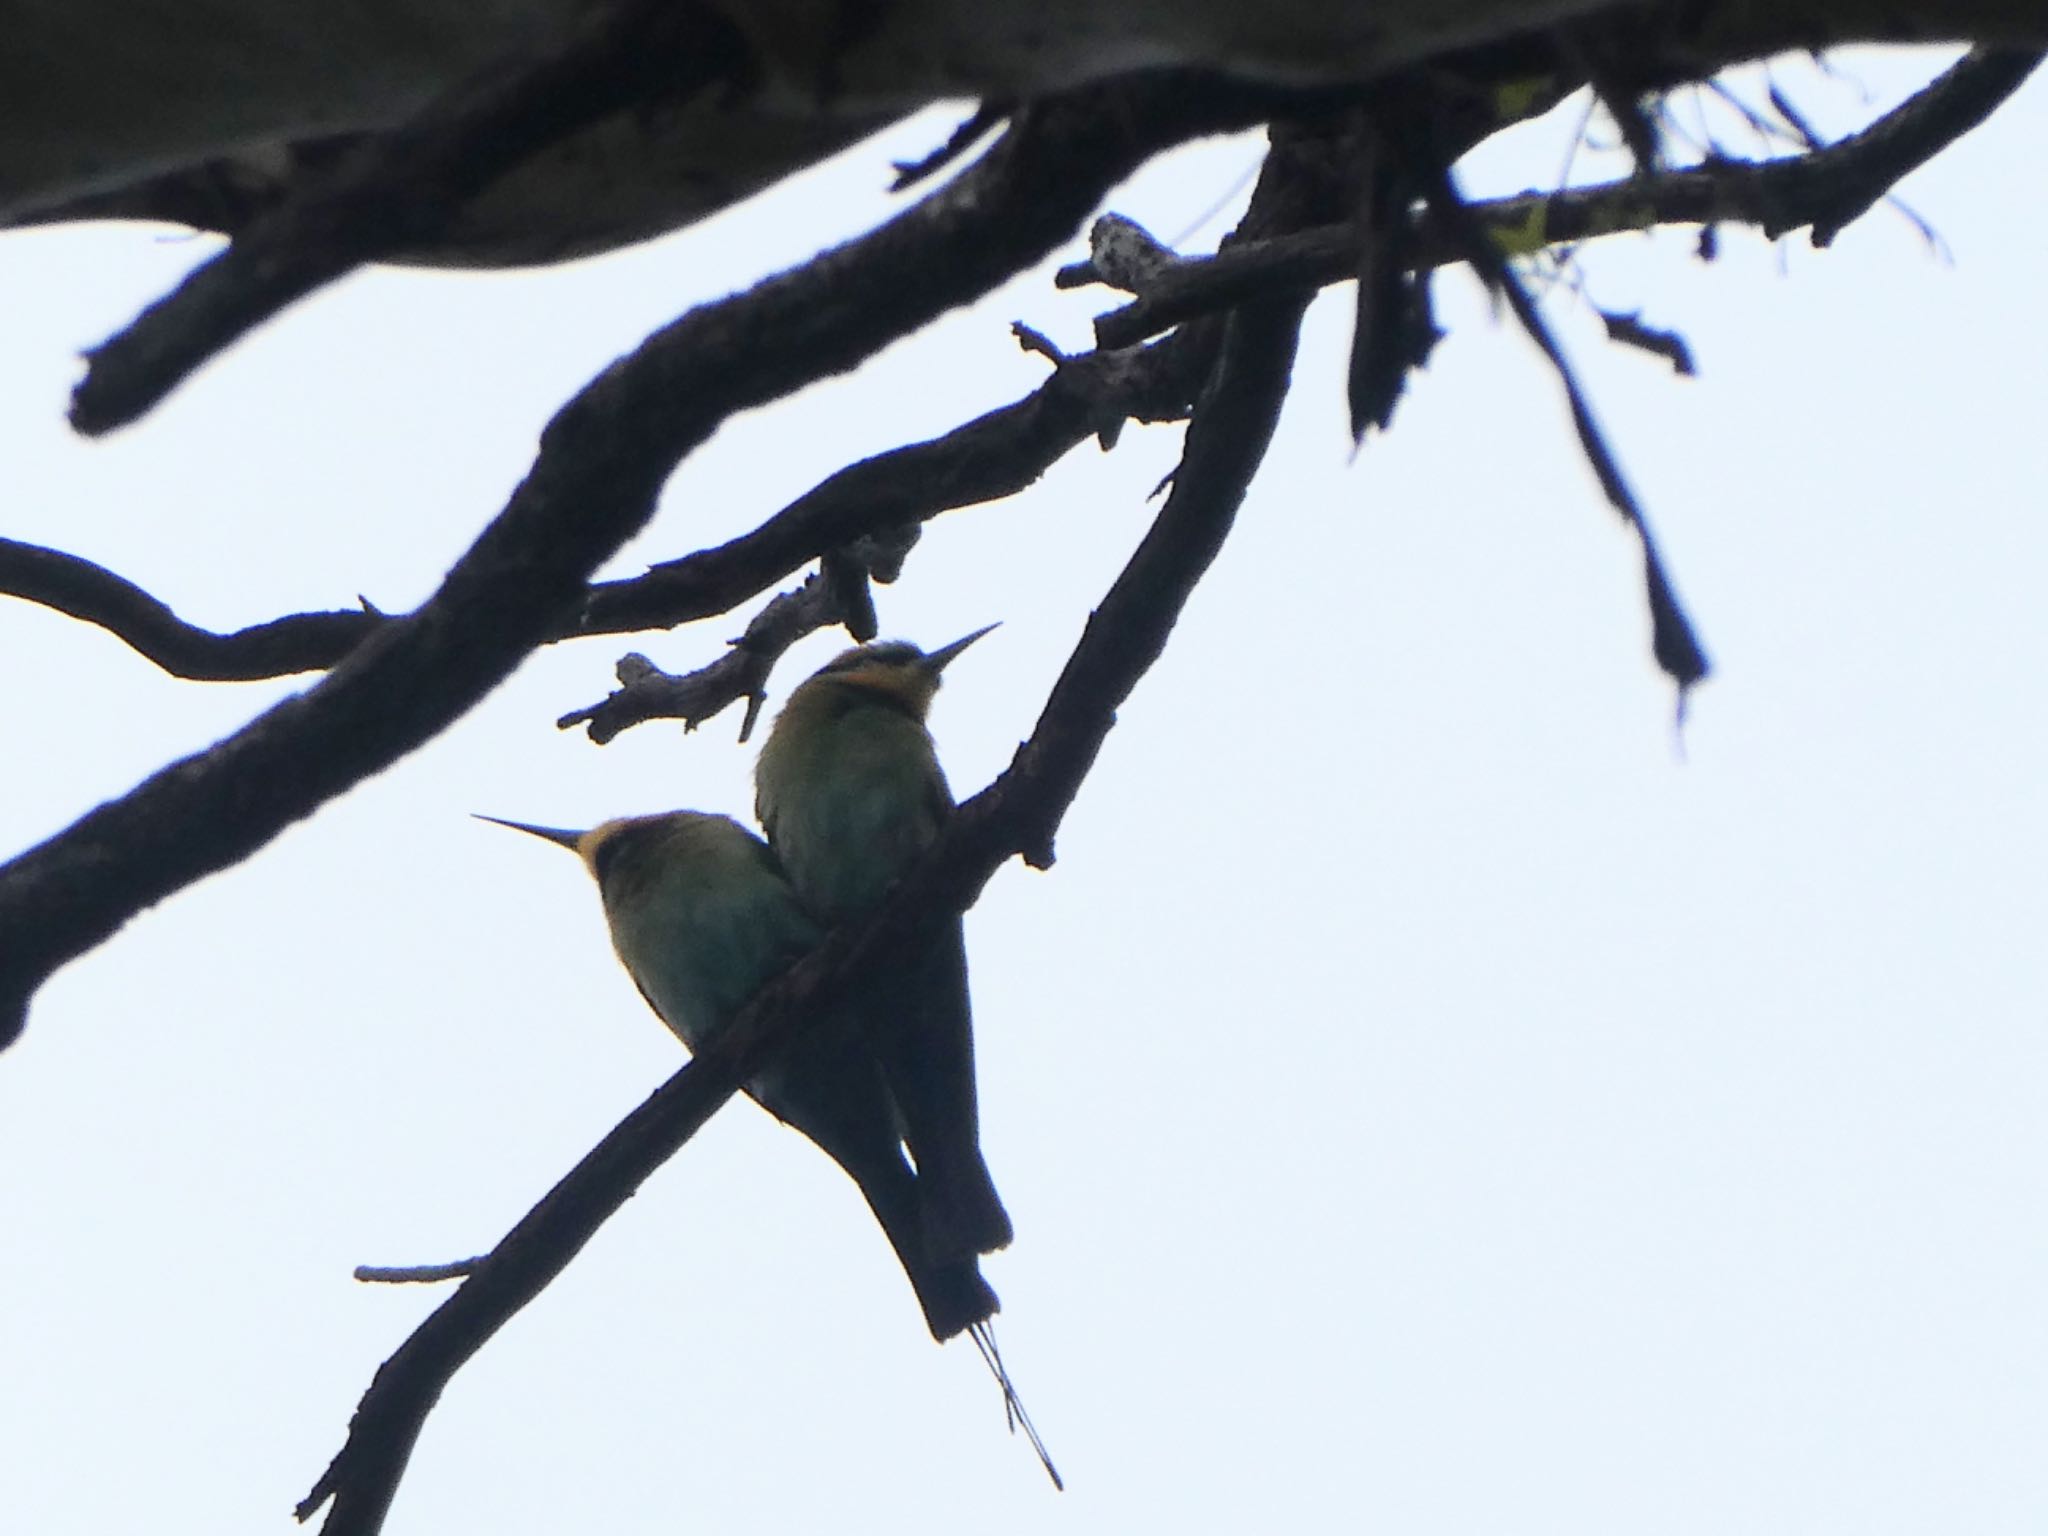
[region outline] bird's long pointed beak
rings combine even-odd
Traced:
[[[975,642],[1000,626],[1000,620],[971,633],[939,649],[925,655],[923,662],[924,669],[934,674],[941,672],[950,662]]]
[[[472,813],[477,819],[531,834],[573,851],[580,851],[580,843],[585,834],[580,831],[547,827],[519,822],[476,813]]]

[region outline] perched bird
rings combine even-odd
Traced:
[[[818,944],[823,932],[791,888],[767,843],[728,817],[687,811],[612,820],[584,833],[483,817],[578,852],[597,881],[616,952],[650,1006],[693,1052],[717,1035],[761,986]],[[754,1101],[814,1141],[852,1177],[873,1210],[913,1285],[933,1336],[941,1340],[988,1319],[999,1307],[972,1254],[934,1262],[925,1243],[918,1176],[904,1158],[899,1115],[878,1061],[851,1016],[821,1021],[801,1034],[778,1061],[745,1086]]]
[[[832,925],[871,909],[937,835],[955,805],[925,722],[942,670],[988,628],[928,654],[903,641],[871,644],[845,652],[792,691],[760,754],[756,771],[756,812],[794,888],[821,922]],[[923,1201],[928,1253],[936,1260],[962,1260],[1006,1246],[1013,1230],[980,1151],[971,1018],[962,922],[956,916],[864,989],[857,1006],[901,1114]]]

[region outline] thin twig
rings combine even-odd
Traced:
[[[992,98],[980,104],[970,116],[961,122],[940,146],[918,160],[894,163],[896,174],[889,191],[900,193],[931,177],[966,154],[976,143],[997,127],[1016,110],[1017,102]]]
[[[105,629],[172,676],[205,681],[252,680],[327,669],[388,621],[368,609],[296,614],[228,633],[213,632],[179,618],[169,606],[136,584],[90,561],[54,550],[0,537],[0,594],[34,602]]]
[[[360,1265],[353,1270],[352,1277],[360,1282],[393,1284],[406,1283],[437,1283],[466,1278],[484,1261],[480,1257],[438,1264],[409,1266],[382,1266]]]

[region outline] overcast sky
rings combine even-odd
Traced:
[[[1822,252],[1726,230],[1719,262],[1695,261],[1690,230],[1586,252],[1590,297],[1687,334],[1701,377],[1607,345],[1589,308],[1558,290],[1549,308],[1647,505],[1715,668],[1678,740],[1668,685],[1649,660],[1636,550],[1579,459],[1554,381],[1461,274],[1438,285],[1449,336],[1382,437],[1353,459],[1342,421],[1349,289],[1313,310],[1288,416],[1231,544],[1113,734],[1044,874],[1005,868],[970,918],[987,1153],[1019,1235],[989,1266],[1007,1358],[1070,1486],[1050,1491],[967,1346],[936,1347],[855,1189],[806,1143],[743,1102],[723,1113],[455,1383],[427,1425],[389,1532],[1111,1532],[1348,1526],[1395,1533],[2037,1532],[2048,1511],[2048,995],[2038,930],[2045,854],[2043,295],[2038,171],[2048,107],[2040,81],[1903,189],[1954,258],[1881,209]],[[472,810],[563,825],[685,805],[746,815],[752,759],[731,713],[696,733],[650,724],[602,750],[551,722],[604,694],[621,651],[700,666],[740,621],[554,647],[434,744],[60,973],[0,1071],[0,1513],[20,1532],[284,1532],[375,1368],[441,1295],[357,1286],[353,1265],[452,1260],[484,1249],[681,1058],[609,954],[593,886],[568,857],[468,819]],[[553,407],[650,328],[883,217],[888,164],[944,133],[939,113],[692,232],[553,272],[359,275],[245,340],[133,430],[86,444],[61,423],[76,358],[211,248],[147,229],[0,238],[0,532],[104,561],[201,624],[228,629],[304,608],[415,605],[506,497]],[[933,726],[963,796],[1007,763],[1094,603],[1144,529],[1181,434],[1162,427],[1077,451],[1028,496],[939,519],[880,605],[884,631],[931,645],[1004,621],[948,674]],[[735,422],[683,467],[619,574],[752,526],[844,461],[943,430],[1043,378],[1005,330],[1018,317],[1079,348],[1103,293],[1055,294],[1046,268],[841,380]],[[10,733],[0,848],[23,848],[309,681],[227,686],[171,681],[96,629],[0,602],[0,708]],[[1111,200],[1166,239],[1213,247],[1259,154],[1241,139],[1174,156]],[[1863,122],[1944,61],[1857,54],[1841,79],[1784,69],[1794,99],[1837,132]],[[1474,195],[1553,183],[1577,108],[1468,170]],[[844,643],[821,635],[791,656],[781,690]]]

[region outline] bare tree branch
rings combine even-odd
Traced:
[[[0,1044],[18,1035],[34,992],[53,970],[102,941],[147,905],[254,852],[292,822],[431,738],[491,690],[583,600],[591,571],[644,525],[672,468],[732,414],[853,366],[890,341],[989,289],[1066,238],[1103,192],[1158,149],[1198,133],[1238,127],[1259,115],[1260,97],[1178,77],[1150,77],[1036,104],[964,175],[871,233],[743,294],[690,312],[605,371],[550,421],[533,467],[506,507],[419,611],[375,633],[315,688],[282,703],[208,751],[176,763],[0,868]]]
[[[1053,863],[1055,833],[1122,705],[1161,653],[1188,595],[1220,550],[1272,434],[1290,376],[1299,321],[1309,296],[1304,292],[1261,300],[1233,314],[1217,372],[1189,428],[1188,443],[1161,514],[1087,625],[1032,734],[1002,778],[960,810],[963,822],[990,824],[984,836],[1021,854],[1035,868]]]
[[[1138,67],[1172,65],[1252,79],[1360,85],[1461,54],[1521,55],[1520,80],[1566,26],[1581,52],[1624,63],[1628,78],[1650,90],[1774,53],[1874,41],[2042,45],[2045,25],[2035,0],[1641,0],[1524,0],[1448,7],[1413,0],[1379,0],[1366,15],[1342,3],[1272,7],[1270,15],[1217,5],[1120,5],[1096,0],[992,10],[982,3],[816,6],[700,1],[746,36],[743,68],[761,72],[761,89],[690,98],[624,99],[597,121],[540,143],[434,226],[432,241],[385,251],[382,259],[498,263],[555,261],[676,228],[818,159],[892,119],[938,98],[1026,99]],[[392,30],[381,6],[335,15],[336,48],[301,57],[255,0],[211,4],[205,28],[167,0],[78,0],[17,15],[0,66],[0,96],[16,109],[0,149],[0,220],[165,216],[238,233],[363,142],[390,135],[427,101],[461,95],[464,74],[512,50],[539,51],[606,19],[587,0],[520,0],[480,27],[441,0],[407,0],[408,26]],[[119,21],[78,23],[80,10]]]
[[[387,620],[367,610],[296,614],[222,635],[181,620],[168,606],[132,582],[80,557],[8,539],[0,539],[0,593],[35,602],[107,630],[173,676],[206,681],[249,680],[327,669]]]
[[[1718,160],[1699,167],[1565,191],[1470,204],[1470,210],[1508,255],[1529,254],[1549,246],[1672,224],[1754,224],[1771,238],[1811,225],[1815,244],[1823,245],[1888,194],[1898,181],[1988,117],[2035,70],[2041,54],[1981,50],[1971,53],[1899,107],[1847,139],[1808,154],[1757,163]],[[1189,257],[1149,275],[1134,301],[1096,319],[1098,345],[1126,347],[1201,315],[1223,310],[1270,286],[1335,283],[1355,276],[1357,236],[1348,223],[1235,246],[1212,257]],[[1424,225],[1422,260],[1433,266],[1463,259],[1445,229]]]
[[[538,148],[465,200],[450,202],[426,243],[383,249],[375,258],[383,264],[440,268],[533,266],[572,259],[665,234],[732,204],[890,124],[899,114],[793,113],[757,96],[720,92],[683,101],[631,103]],[[93,221],[168,222],[236,238],[290,203],[306,201],[355,158],[375,153],[376,134],[353,130],[251,146],[0,218],[0,229]]]
[[[1971,51],[1922,91],[1867,129],[1786,168],[1787,194],[1797,210],[1791,223],[1765,224],[1766,232],[1774,235],[1809,223],[1813,244],[1825,248],[1841,230],[1889,194],[1899,181],[1968,132],[1979,126],[2025,82],[2042,61],[2043,52],[1980,48]]]
[[[548,144],[639,101],[673,100],[747,82],[754,65],[733,24],[696,0],[613,0],[593,7],[567,46],[522,68],[500,67],[453,91],[408,124],[364,141],[336,169],[257,222],[114,337],[88,354],[88,371],[74,391],[70,420],[83,433],[99,435],[138,418],[206,360],[291,303],[378,255],[430,244],[463,203],[499,175]]]
[[[1098,353],[1068,360],[1038,392],[940,438],[874,457],[837,473],[748,535],[628,580],[593,584],[581,613],[553,627],[549,640],[663,628],[724,613],[833,547],[886,526],[1016,493],[1087,436],[1106,429],[1119,389],[1132,396],[1131,419],[1161,419],[1151,386]],[[1979,49],[1862,132],[1812,153],[1757,164],[1720,160],[1695,168],[1561,192],[1472,203],[1471,210],[1510,255],[1668,224],[1750,223],[1773,237],[1810,225],[1818,245],[1881,200],[1900,179],[1990,115],[2034,71],[2040,54]],[[0,593],[39,602],[111,631],[171,674],[197,680],[250,680],[329,668],[389,620],[371,612],[294,614],[223,635],[188,624],[140,587],[75,556],[0,540]],[[1214,256],[1179,257],[1130,222],[1109,214],[1097,226],[1091,259],[1061,270],[1061,287],[1101,281],[1139,296],[1096,320],[1099,347],[1120,350],[1279,285],[1334,283],[1355,277],[1357,236],[1349,221],[1232,244]],[[1424,222],[1421,261],[1437,266],[1461,259],[1445,232]],[[633,720],[674,714],[660,707]]]
[[[897,114],[936,99],[1043,95],[1147,64],[1205,68],[1253,78],[1364,82],[1476,44],[1513,45],[1574,18],[1614,32],[1613,52],[1695,77],[1733,61],[1857,42],[1995,42],[2036,48],[2048,41],[2048,23],[2036,0],[1464,0],[1374,0],[1264,6],[1083,0],[993,7],[980,0],[844,5],[711,0],[709,6],[747,31],[786,121],[795,102],[810,106],[813,134],[849,117]],[[0,77],[12,132],[0,144],[0,214],[250,149],[288,152],[323,133],[388,128],[503,46],[535,47],[570,30],[589,7],[576,0],[530,0],[493,6],[490,26],[457,0],[408,0],[401,26],[387,5],[327,9],[319,51],[295,47],[268,0],[212,0],[201,28],[172,0],[70,0],[66,5],[15,5]],[[702,211],[685,197],[679,220]]]
[[[482,1262],[479,1257],[462,1260],[433,1264],[406,1266],[384,1266],[358,1265],[351,1274],[358,1282],[392,1284],[439,1283],[454,1279],[468,1278]]]
[[[1059,457],[1091,436],[1110,434],[1125,420],[1156,421],[1184,418],[1199,373],[1182,358],[1127,351],[1070,357],[1036,392],[932,440],[880,454],[837,472],[749,533],[720,546],[655,566],[641,577],[591,584],[581,609],[552,627],[547,641],[660,629],[723,614],[830,550],[880,537],[940,513],[1013,495],[1034,483]],[[178,619],[164,603],[118,575],[77,557],[0,539],[0,593],[52,607],[108,630],[173,675],[198,680],[252,680],[332,667],[391,619],[369,611],[293,614],[223,636]]]

